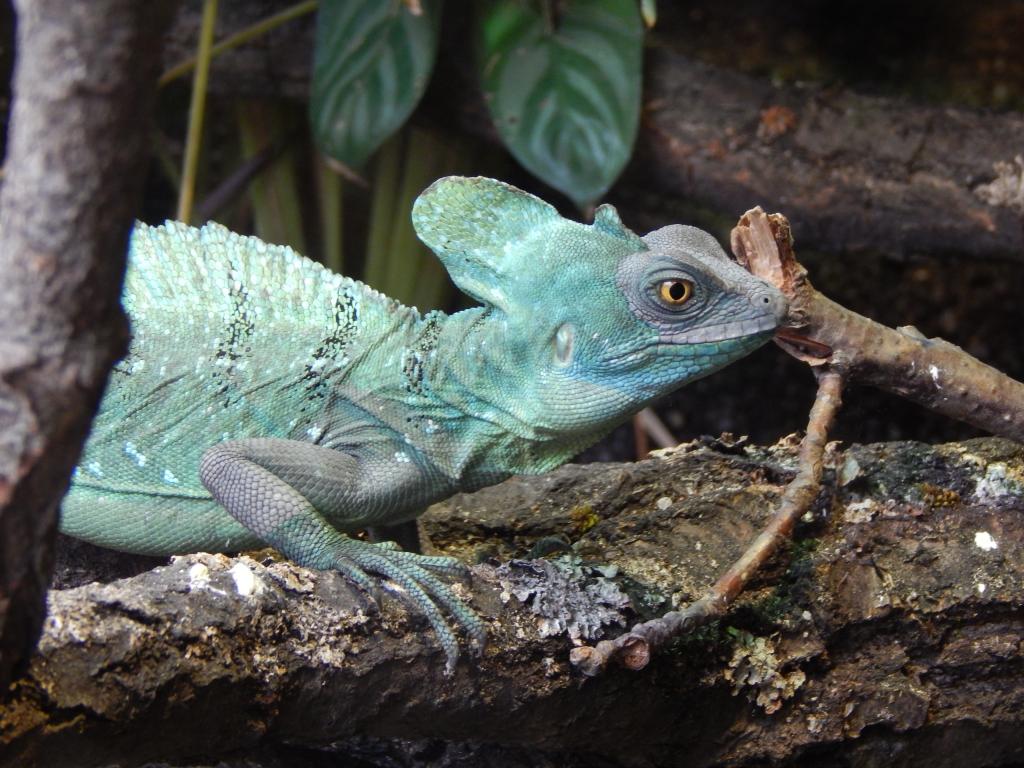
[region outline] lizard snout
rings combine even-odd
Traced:
[[[784,295],[776,288],[766,283],[762,283],[750,290],[747,296],[750,303],[757,312],[769,315],[774,318],[776,325],[781,324],[788,312],[788,302]]]

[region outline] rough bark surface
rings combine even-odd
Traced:
[[[632,168],[657,192],[694,200],[721,211],[739,211],[765,200],[786,213],[805,248],[835,252],[875,251],[902,257],[913,253],[1005,256],[1024,260],[1024,211],[1012,195],[990,194],[1013,175],[1024,129],[1024,115],[990,113],[947,106],[927,106],[900,99],[877,97],[821,87],[781,86],[696,62],[667,51],[655,49],[649,57],[645,127]]]
[[[1021,185],[1024,115],[918,104],[899,98],[868,96],[833,87],[782,85],[702,63],[656,45],[647,51],[643,118],[634,159],[610,198],[659,226],[664,213],[700,206],[731,216],[766,200],[787,214],[804,248],[834,252],[876,251],[898,256],[920,253],[1024,258],[1024,198]],[[222,94],[307,98],[313,16],[294,21],[261,39],[217,59],[212,70],[211,89]],[[468,19],[449,14],[437,79],[441,84],[429,91],[422,113],[450,128],[452,123],[497,143],[478,87]],[[218,35],[224,36],[288,5],[284,0],[223,0]],[[198,22],[198,0],[185,3],[169,36],[166,63],[172,65],[192,54]]]
[[[109,368],[123,352],[128,335],[119,299],[127,236],[144,175],[148,134],[145,118],[154,88],[161,30],[170,10],[169,4],[140,4],[131,0],[24,0],[16,2],[18,34],[11,127],[0,206],[0,459],[0,686],[6,683],[13,667],[26,657],[36,639],[43,616],[43,595],[50,579],[57,504],[70,476]]]
[[[788,301],[788,314],[775,336],[776,343],[793,356],[811,366],[840,375],[847,384],[864,384],[884,389],[941,415],[965,422],[988,433],[1019,441],[1024,439],[1024,384],[940,338],[928,338],[914,327],[889,328],[844,307],[815,290],[808,277],[808,270],[796,259],[789,222],[783,214],[767,214],[759,207],[746,212],[733,230],[730,243],[739,263],[756,275],[777,287]]]
[[[338,752],[384,765],[812,766],[1007,766],[1024,759],[1024,663],[1024,448],[1008,441],[989,439],[933,447],[918,443],[878,444],[828,452],[825,490],[788,553],[778,558],[726,618],[660,655],[641,674],[615,670],[590,681],[572,672],[567,659],[575,637],[594,639],[701,594],[762,527],[795,468],[795,439],[764,449],[722,442],[690,445],[635,464],[569,466],[542,478],[517,479],[434,508],[423,520],[435,548],[473,560],[500,561],[538,551],[570,551],[589,565],[557,558],[477,566],[465,593],[490,625],[492,643],[481,659],[464,659],[450,678],[428,630],[390,593],[381,593],[379,613],[339,577],[275,563],[208,555],[189,556],[135,578],[53,592],[44,636],[30,670],[0,714],[0,767],[146,764],[315,765]]]

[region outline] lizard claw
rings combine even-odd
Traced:
[[[436,574],[459,577],[467,576],[470,569],[452,557],[419,555],[388,546],[351,539],[346,539],[338,543],[334,567],[364,589],[373,588],[368,573],[385,578],[400,587],[410,602],[423,613],[435,633],[446,656],[446,672],[453,672],[459,656],[459,645],[451,627],[439,608],[443,607],[458,626],[464,629],[475,647],[482,648],[486,642],[486,628],[479,616],[460,599]]]

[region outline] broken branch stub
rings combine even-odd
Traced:
[[[731,235],[732,248],[741,264],[778,287],[789,300],[788,330],[776,335],[776,342],[790,354],[814,366],[828,365],[841,373],[848,383],[866,384],[900,395],[936,412],[1010,439],[1024,442],[1024,385],[976,359],[960,348],[941,339],[928,339],[912,327],[893,329],[873,321],[828,299],[812,287],[805,268],[796,260],[788,221],[780,214],[767,214],[758,206],[743,215]]]

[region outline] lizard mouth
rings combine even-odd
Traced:
[[[834,349],[823,343],[809,338],[796,329],[785,327],[780,327],[775,332],[774,341],[788,351],[793,350],[801,355],[817,359],[828,359],[832,354]]]
[[[700,327],[677,333],[662,334],[660,342],[677,345],[708,343],[729,341],[747,337],[758,337],[775,332],[780,322],[776,316],[766,314],[758,317],[732,321],[714,325]]]

